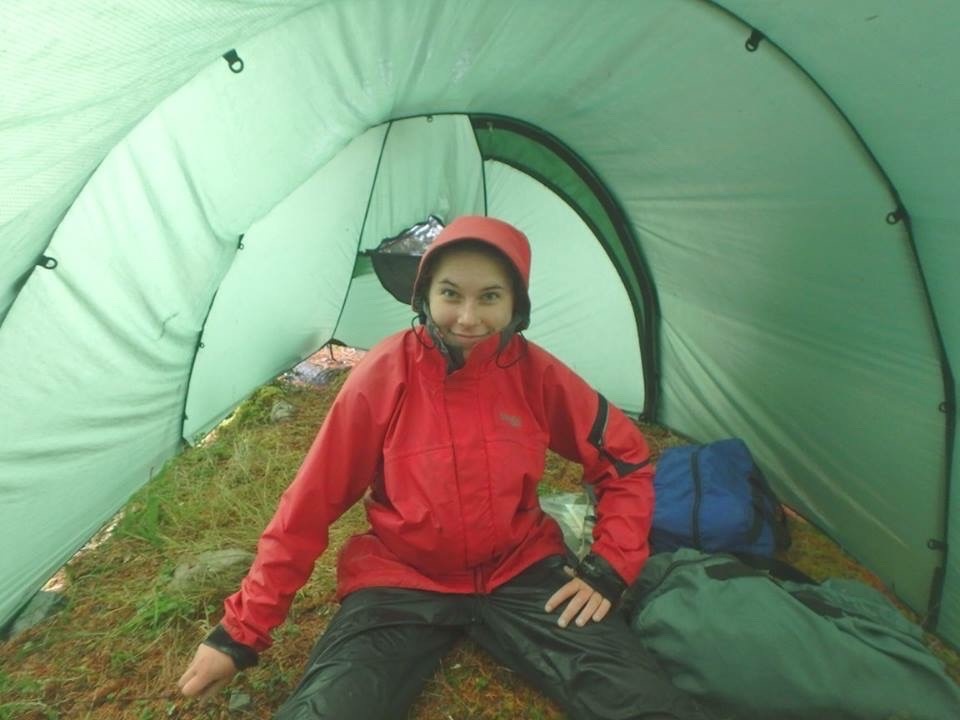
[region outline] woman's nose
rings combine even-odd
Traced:
[[[468,301],[462,304],[458,320],[461,325],[468,326],[475,324],[477,320],[476,308],[473,302]]]

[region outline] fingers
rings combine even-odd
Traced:
[[[208,683],[198,675],[193,674],[188,678],[185,674],[177,684],[182,694],[187,697],[197,697],[201,695]]]
[[[600,607],[604,599],[599,593],[591,590],[588,599],[580,611],[576,615],[575,624],[579,627],[583,627],[587,622],[591,620]]]
[[[177,686],[183,695],[191,697],[197,694],[203,687],[197,687],[200,683],[197,673],[197,659],[195,654],[194,659],[182,675],[177,682]]]
[[[200,645],[190,664],[177,683],[178,687],[183,695],[187,697],[197,697],[207,700],[228,684],[237,671],[232,659],[226,654],[206,645]]]
[[[576,617],[576,624],[582,627],[599,606],[602,597],[591,588],[583,584],[567,604],[558,620],[558,624],[562,627],[567,627]]]
[[[558,619],[558,626],[567,627],[572,620],[580,628],[590,621],[600,621],[607,615],[613,604],[597,592],[580,578],[574,578],[559,589],[549,598],[545,607],[546,612],[551,612],[565,602],[567,603]]]
[[[229,683],[230,678],[223,678],[211,681],[198,675],[195,675],[182,684],[178,683],[182,694],[186,697],[194,697],[201,701],[208,701]]]
[[[576,594],[579,588],[578,579],[574,579],[566,583],[553,594],[548,600],[545,606],[546,612],[550,613],[561,604]]]
[[[208,675],[198,671],[195,661],[188,668],[178,681],[177,685],[183,695],[187,697],[203,697],[207,695],[212,682],[217,682]]]
[[[594,622],[601,622],[608,614],[612,607],[612,602],[604,597],[602,601],[592,618]]]
[[[200,701],[207,701],[214,697],[218,693],[230,682],[230,678],[225,678],[212,683],[197,696]]]

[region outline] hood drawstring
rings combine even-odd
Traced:
[[[463,367],[465,363],[465,359],[462,350],[459,348],[450,346],[443,340],[442,333],[433,320],[426,303],[424,302],[421,320],[424,324],[427,331],[441,355],[445,358],[447,367],[447,375]]]
[[[517,328],[524,324],[525,319],[520,313],[515,313],[511,321],[501,332],[501,336],[496,355],[496,365],[503,370],[517,363],[523,355],[526,345],[526,339],[521,332]],[[514,335],[517,335],[522,343],[522,347],[519,348],[516,359],[508,361],[505,365],[500,363],[502,353]]]

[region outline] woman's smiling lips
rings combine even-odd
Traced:
[[[492,334],[488,333],[476,335],[465,335],[452,332],[448,334],[460,344],[476,344],[488,337]]]

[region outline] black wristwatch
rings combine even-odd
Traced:
[[[258,653],[251,648],[234,640],[222,625],[218,624],[205,639],[203,643],[230,656],[238,670],[243,670],[258,664]]]
[[[590,552],[579,562],[576,568],[576,575],[581,578],[615,606],[628,585],[605,559],[596,553]]]

